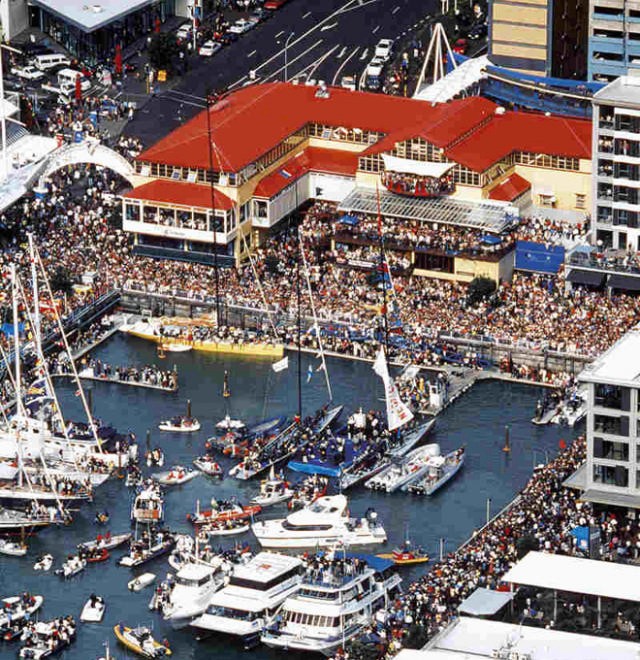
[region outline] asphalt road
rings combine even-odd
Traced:
[[[140,137],[146,146],[152,144],[205,107],[205,95],[209,90],[234,89],[248,83],[250,71],[254,71],[259,82],[285,79],[285,43],[292,32],[286,52],[287,78],[312,79],[338,85],[343,75],[353,75],[360,80],[380,38],[400,39],[419,26],[441,6],[437,0],[292,0],[272,17],[224,48],[211,58],[192,58],[193,66],[176,84],[167,89],[159,88],[157,95],[146,103],[126,129],[126,133]]]

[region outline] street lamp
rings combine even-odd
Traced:
[[[285,42],[284,51],[285,64],[284,67],[284,81],[287,82],[288,80],[288,46],[290,41],[294,36],[296,34],[292,31],[287,38]]]

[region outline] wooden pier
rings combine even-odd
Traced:
[[[108,383],[142,388],[156,390],[170,393],[178,391],[178,387],[165,387],[160,385],[132,380],[121,380],[114,376],[98,376],[82,375],[79,373],[80,380],[95,382]],[[73,378],[73,373],[51,373],[52,378]]]

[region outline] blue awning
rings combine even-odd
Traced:
[[[356,558],[366,562],[373,570],[381,572],[394,566],[394,562],[391,560],[379,557],[375,555],[369,554],[347,552],[346,556],[350,558]]]
[[[339,223],[346,224],[350,226],[356,226],[359,222],[359,221],[358,217],[352,214],[346,214],[339,218],[338,221]]]
[[[481,242],[489,245],[496,245],[502,242],[502,240],[500,237],[493,235],[484,235],[480,238]]]

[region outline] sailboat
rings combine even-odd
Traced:
[[[223,390],[223,397],[225,404],[225,417],[216,424],[216,429],[228,433],[241,434],[246,427],[245,423],[238,419],[232,419],[230,415],[229,402],[231,395],[229,384],[229,374],[227,370],[224,371]]]
[[[200,422],[196,418],[191,416],[191,401],[187,400],[187,407],[186,416],[179,415],[160,422],[158,426],[159,430],[172,432],[187,433],[196,432],[200,430],[201,426]]]

